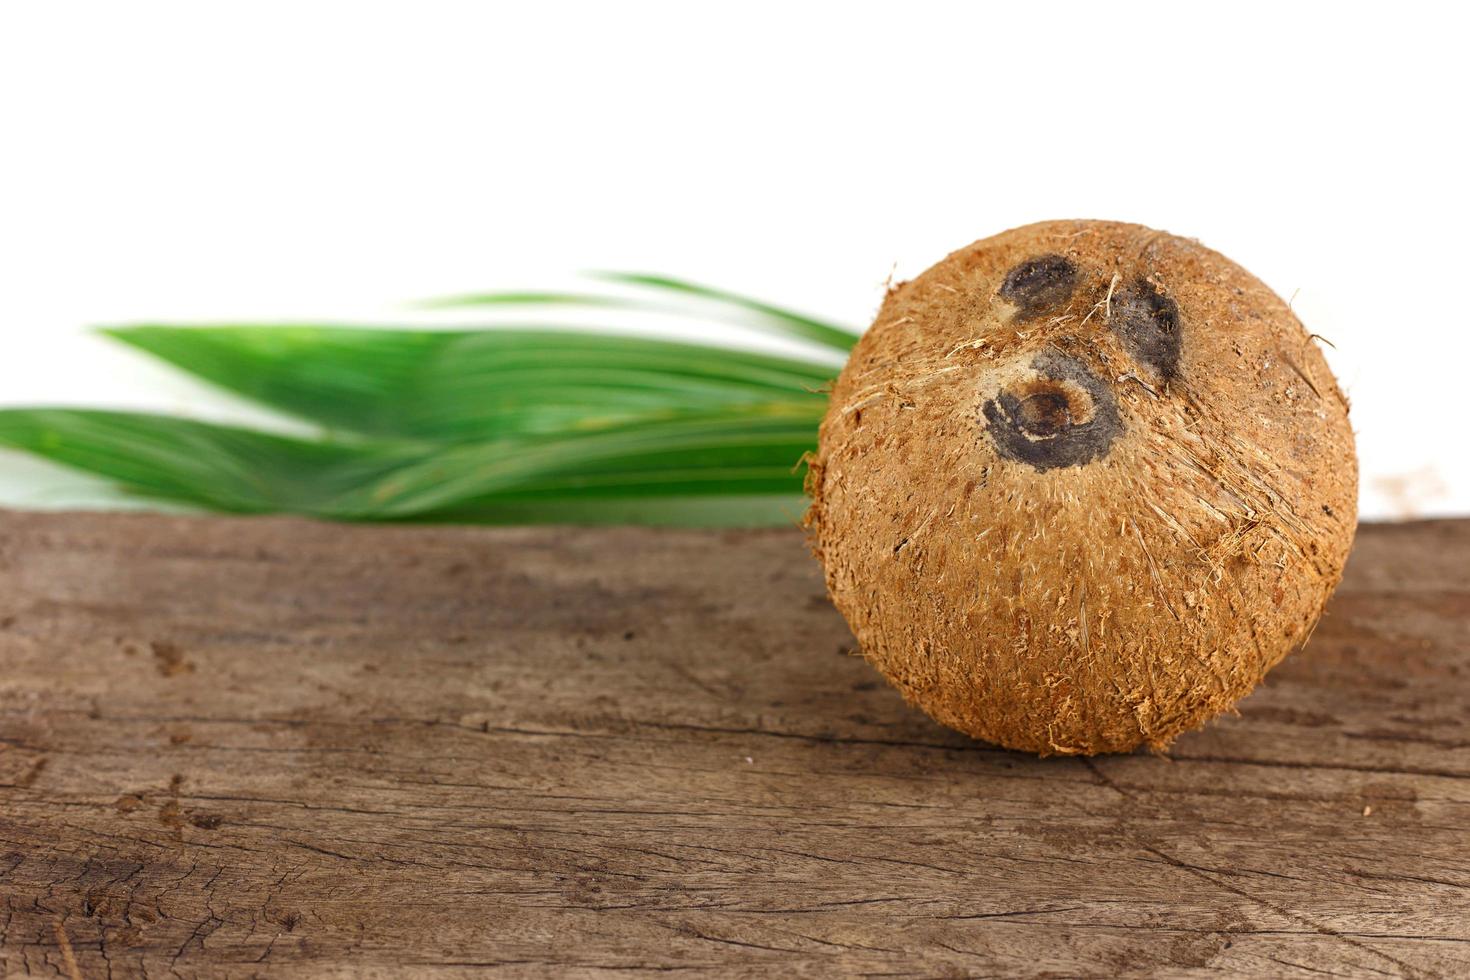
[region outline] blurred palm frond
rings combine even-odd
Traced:
[[[670,341],[595,329],[504,325],[445,330],[329,325],[135,325],[102,332],[233,394],[310,425],[311,436],[291,436],[158,414],[47,407],[0,410],[0,444],[107,478],[132,495],[215,510],[246,513],[288,512],[341,520],[405,520],[492,523],[636,523],[705,526],[789,525],[804,509],[799,462],[814,443],[826,401],[823,389],[857,335],[842,327],[745,297],[667,277],[603,272],[601,279],[642,291],[633,297],[587,293],[489,293],[433,302],[439,308],[583,307],[657,313],[689,300],[701,317],[802,342],[810,353],[775,355],[721,345]]]

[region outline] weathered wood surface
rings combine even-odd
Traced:
[[[856,657],[797,533],[352,528],[292,521],[7,514],[0,529],[0,974],[77,977],[588,975],[653,971],[759,976],[824,975],[1470,975],[1470,521],[1364,528],[1345,584],[1307,650],[1288,660],[1235,716],[1181,739],[1171,755],[1039,760],[966,741],[913,712]]]

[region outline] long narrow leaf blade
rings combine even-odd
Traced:
[[[803,486],[798,463],[816,443],[816,421],[812,418],[719,418],[647,422],[591,435],[566,437],[516,446],[512,453],[497,444],[472,444],[448,448],[363,487],[342,501],[346,512],[370,512],[382,516],[411,516],[481,505],[502,498],[606,498],[636,496],[682,497],[739,494],[800,494]]]
[[[327,513],[343,494],[382,478],[423,454],[392,447],[370,447],[311,442],[238,428],[146,413],[41,408],[0,410],[0,445],[23,450],[56,462],[111,479],[133,493],[233,512],[268,512]]]
[[[796,465],[815,439],[815,421],[796,418],[753,420],[726,417],[642,424],[590,435],[523,443],[501,441],[448,447],[439,444],[376,442],[317,442],[153,414],[59,409],[0,409],[0,443],[114,480],[133,493],[237,513],[289,512],[349,520],[435,520],[601,522],[636,518],[661,523],[730,526],[790,522],[798,511],[801,487]]]
[[[452,309],[481,306],[571,306],[642,310],[662,310],[637,299],[625,297],[566,291],[498,291],[467,294],[432,299],[413,304],[414,308],[432,310]]]
[[[667,276],[622,272],[602,272],[592,274],[602,280],[649,289],[657,293],[703,301],[707,310],[721,319],[743,327],[760,329],[780,335],[810,341],[845,354],[857,341],[858,333],[840,325],[745,296]],[[470,294],[428,301],[421,306],[438,309],[470,307],[563,306],[624,309],[666,314],[683,312],[679,306],[641,299],[590,293],[505,291]]]
[[[602,272],[596,274],[598,278],[620,283],[641,286],[696,297],[758,314],[790,335],[815,342],[845,352],[850,350],[858,338],[857,333],[841,326],[762,301],[719,289],[663,275],[623,272]]]
[[[830,366],[751,352],[580,331],[517,330],[421,331],[319,326],[236,326],[190,327],[141,325],[107,330],[107,334],[244,397],[335,430],[376,437],[468,441],[604,429],[640,419],[725,410],[737,412],[763,405],[806,406],[819,413],[822,387],[835,370]]]

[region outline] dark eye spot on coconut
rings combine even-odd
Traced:
[[[982,412],[995,447],[1003,458],[1028,464],[1039,471],[1084,465],[1106,455],[1123,428],[1113,393],[1080,359],[1048,351],[1036,357],[1030,365],[1037,377],[1011,386],[983,404]]]
[[[1072,425],[1071,404],[1065,394],[1054,390],[1034,391],[1020,399],[1014,417],[1017,427],[1030,436],[1037,438],[1052,438]]]
[[[1180,313],[1176,301],[1162,293],[1146,279],[1140,278],[1113,298],[1109,325],[1133,358],[1165,382],[1173,380],[1177,373],[1181,347]]]
[[[1073,292],[1078,272],[1071,261],[1061,255],[1049,254],[1027,260],[1010,270],[999,290],[1000,297],[1018,307],[1016,318],[1022,320],[1034,317],[1067,301]]]

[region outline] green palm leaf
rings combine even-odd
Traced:
[[[317,326],[241,326],[189,327],[143,325],[105,330],[109,335],[241,396],[334,430],[383,437],[461,441],[608,428],[641,418],[673,416],[691,411],[738,410],[773,402],[789,408],[806,404],[819,413],[822,400],[818,391],[835,372],[830,366],[752,352],[584,331],[521,330],[419,331]]]
[[[0,444],[111,479],[133,493],[233,512],[287,511],[323,515],[341,495],[381,479],[422,455],[406,447],[353,445],[310,441],[174,417],[138,413],[42,408],[0,410]]]
[[[291,512],[333,519],[503,522],[560,521],[738,526],[791,523],[803,510],[800,462],[815,443],[828,381],[838,371],[830,351],[850,348],[855,336],[839,327],[765,303],[667,277],[614,273],[603,277],[662,297],[690,296],[709,315],[824,345],[830,350],[792,357],[579,329],[509,327],[427,330],[321,325],[141,325],[108,329],[106,334],[239,396],[313,424],[320,437],[296,437],[155,414],[57,408],[0,409],[0,443],[111,479],[130,493],[219,510],[248,513]],[[491,306],[565,305],[664,310],[655,299],[540,292],[465,296],[456,303]]]
[[[846,354],[857,340],[857,333],[839,325],[741,295],[667,276],[624,272],[598,272],[594,277],[605,281],[644,288],[657,294],[703,301],[701,309],[729,322],[819,344]],[[677,306],[651,300],[583,293],[514,291],[472,294],[435,300],[422,305],[431,308],[542,305],[629,309],[652,312],[680,312]]]
[[[712,301],[717,304],[756,314],[770,324],[791,336],[816,342],[846,353],[853,347],[858,336],[855,332],[835,324],[801,314],[755,299],[676,278],[653,274],[618,272],[601,272],[596,276],[609,281],[642,286]]]
[[[398,518],[479,507],[508,496],[519,499],[602,498],[663,496],[676,497],[741,494],[801,494],[801,478],[797,470],[803,455],[815,445],[815,420],[812,416],[766,417],[729,415],[636,423],[590,435],[575,435],[520,444],[475,443],[438,450],[346,495],[339,504],[344,513]]]
[[[131,492],[233,512],[256,513],[282,511],[353,520],[622,520],[635,516],[644,523],[788,523],[800,510],[799,461],[814,439],[812,419],[725,416],[642,423],[595,434],[529,441],[509,440],[456,445],[368,440],[332,442],[314,441],[153,414],[61,409],[0,409],[0,444],[32,452],[51,460],[111,478]],[[749,497],[745,505],[732,509],[719,503]]]

